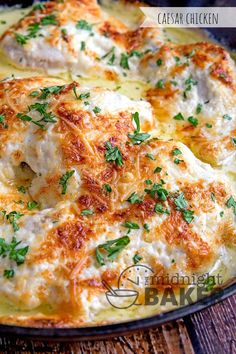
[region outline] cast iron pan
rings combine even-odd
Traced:
[[[36,328],[6,325],[0,325],[0,336],[22,337],[30,339],[57,341],[72,341],[81,340],[98,339],[115,336],[124,335],[138,330],[151,328],[182,317],[203,309],[225,299],[236,292],[236,283],[234,282],[223,288],[217,290],[207,297],[197,302],[181,308],[171,311],[143,319],[130,321],[111,325],[87,327],[81,328]],[[232,50],[236,49],[236,28],[228,29],[221,28],[219,29],[211,29],[209,31],[216,39]],[[183,0],[178,2],[178,6],[236,6],[236,0],[218,0],[214,1],[194,0]],[[21,1],[13,0],[4,1],[0,0],[0,5],[12,6],[18,4],[24,7],[30,6],[33,2],[30,0]],[[149,0],[145,1],[152,6],[176,6],[176,2],[173,0],[168,1],[164,0]]]

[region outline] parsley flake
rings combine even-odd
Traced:
[[[161,167],[157,167],[154,169],[154,173],[159,173],[163,170],[162,169]]]
[[[130,221],[126,221],[121,225],[124,226],[125,228],[132,229],[140,229],[139,225],[136,223]]]
[[[150,231],[150,227],[149,224],[145,223],[143,226],[146,231],[149,232]]]
[[[202,111],[203,105],[199,103],[198,104],[196,108],[196,114],[200,114]]]
[[[137,204],[142,202],[142,197],[141,197],[135,192],[134,192],[129,196],[130,197],[126,200],[132,204],[136,204],[137,202]]]
[[[138,254],[135,254],[133,258],[134,265],[135,264],[136,264],[140,262],[143,258],[143,257]]]
[[[104,183],[103,188],[107,193],[111,193],[112,191],[112,189],[110,185],[109,184],[105,184]]]
[[[178,120],[184,120],[184,117],[182,113],[179,113],[173,117],[173,119]]]
[[[87,31],[91,31],[92,29],[92,25],[90,25],[87,21],[82,19],[83,20],[79,20],[76,25],[76,28],[79,29],[85,30]]]
[[[161,80],[158,80],[155,86],[156,88],[163,89],[164,87],[164,80],[160,79]]]
[[[120,238],[108,241],[105,243],[97,246],[96,249],[96,257],[97,261],[100,266],[105,265],[105,257],[110,261],[114,261],[117,257],[130,242],[130,238],[127,235]]]
[[[134,134],[130,134],[129,132],[128,136],[134,145],[139,145],[150,137],[151,135],[147,133],[140,133],[140,123],[139,114],[138,112],[134,112],[136,113],[132,114],[132,118],[136,126],[136,128],[134,132]]]
[[[9,128],[8,127],[8,124],[5,123],[5,115],[1,114],[0,115],[0,125],[5,129]]]
[[[223,116],[223,120],[224,119],[229,121],[232,120],[232,117],[227,114],[224,114]]]
[[[117,166],[121,166],[123,165],[123,161],[122,154],[117,146],[113,146],[110,142],[106,142],[105,145],[106,150],[105,155],[105,160],[108,162],[115,162]]]
[[[236,214],[236,202],[234,198],[233,197],[232,195],[226,202],[226,204],[227,208],[231,208],[232,206],[233,210],[235,216]]]
[[[38,207],[39,206],[37,202],[35,201],[29,201],[27,204],[27,208],[28,210],[32,210]]]
[[[12,269],[8,269],[4,270],[3,276],[8,279],[10,279],[14,277],[15,271]]]
[[[93,215],[94,213],[94,211],[90,209],[85,209],[81,211],[81,215],[85,216],[89,215]]]
[[[96,114],[101,112],[101,109],[99,107],[95,106],[93,110],[94,113]]]
[[[75,171],[76,170],[70,170],[72,171],[68,171],[64,174],[62,176],[59,181],[59,185],[62,186],[62,190],[61,194],[64,195],[65,195],[67,190],[68,184],[69,179],[74,175]]]
[[[194,116],[190,116],[189,118],[188,116],[188,120],[195,128],[197,126],[199,122],[198,123],[198,119],[193,117]]]
[[[156,160],[153,154],[149,153],[148,152],[145,156],[151,160],[154,160],[152,161]]]
[[[182,153],[180,149],[176,148],[172,151],[172,155],[175,156],[183,154]]]

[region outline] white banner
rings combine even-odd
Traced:
[[[143,12],[146,17],[141,27],[202,27],[204,28],[209,27],[227,27],[231,28],[236,27],[236,7],[140,7],[141,11]]]

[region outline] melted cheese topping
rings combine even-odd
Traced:
[[[150,54],[148,58],[144,58],[142,63],[144,72],[155,87],[147,91],[147,98],[152,104],[156,111],[157,117],[162,123],[164,131],[168,131],[169,135],[183,141],[203,160],[217,166],[226,164],[228,169],[235,173],[235,165],[236,151],[233,138],[236,134],[236,88],[235,65],[227,52],[222,48],[210,43],[199,43],[187,45],[164,45],[156,54]],[[157,60],[163,61],[157,69]]]
[[[0,236],[10,245],[14,234],[21,248],[29,247],[23,264],[19,265],[8,257],[1,258],[0,271],[0,322],[39,326],[77,326],[122,321],[168,310],[168,306],[135,306],[127,310],[117,310],[108,305],[102,280],[106,280],[116,289],[118,276],[124,269],[132,264],[134,255],[142,255],[142,264],[152,267],[156,274],[179,274],[187,275],[220,272],[225,282],[235,275],[235,218],[232,208],[227,207],[227,201],[235,192],[233,181],[224,171],[235,172],[235,149],[232,139],[235,135],[234,88],[234,65],[224,50],[213,44],[182,45],[164,44],[169,38],[187,43],[186,33],[192,42],[200,39],[198,32],[168,30],[163,33],[136,29],[142,19],[135,6],[127,4],[103,2],[102,9],[90,1],[77,2],[71,0],[64,4],[48,3],[43,11],[35,11],[6,32],[2,38],[2,47],[13,62],[9,63],[5,57],[1,57],[0,76],[32,76],[38,67],[60,76],[62,80],[41,77],[18,80],[6,80],[0,84],[0,115],[4,117],[4,123],[0,125],[0,210],[4,210],[0,222]],[[128,232],[124,225],[128,220],[140,226],[129,233],[130,242],[112,262],[106,259],[105,265],[100,266],[96,258],[96,250],[99,245],[123,237]],[[46,36],[31,40],[25,46],[19,46],[15,40],[15,32],[26,35],[28,26],[52,13],[56,15],[61,27],[47,26],[41,31]],[[151,134],[151,139],[135,146],[127,134],[134,134],[135,126],[131,115],[138,111],[142,131]],[[107,141],[120,150],[123,161],[122,167],[106,159]],[[139,57],[134,55],[128,59],[130,70],[124,70],[120,64],[121,55],[136,50],[144,52],[147,48],[153,51]],[[27,108],[35,103],[46,104],[46,112],[51,114],[51,122],[40,121],[45,130],[34,124],[44,117],[36,108]],[[176,200],[183,193],[192,218],[191,223],[176,206]],[[114,47],[116,56],[113,66],[109,65],[107,60],[96,61]],[[39,99],[41,89],[62,86],[58,93]],[[92,32],[75,27],[81,18],[93,24]],[[13,211],[22,214],[15,222],[20,229],[15,232],[8,216]],[[216,170],[197,159],[189,149],[177,140],[186,143],[200,159],[221,167]],[[61,178],[73,170],[67,182],[66,194],[62,194]],[[133,193],[141,199],[139,203],[131,203],[127,201]],[[3,277],[4,271],[14,269],[14,278]],[[18,113],[30,116],[31,121],[19,119]],[[66,27],[69,38],[65,40],[60,30]],[[196,127],[187,119],[192,116],[199,121]],[[81,84],[69,83],[71,73]],[[81,42],[86,42],[87,51],[81,53]],[[160,204],[165,212],[154,211],[156,204]],[[179,113],[183,115],[184,121],[172,118]],[[167,193],[166,201],[160,198],[161,193]],[[84,210],[92,210],[93,214],[83,215]],[[16,22],[14,18],[8,21],[6,27]],[[109,33],[108,37],[103,35],[104,27]],[[51,52],[57,60],[50,61]],[[105,188],[105,184],[110,186],[111,194]],[[149,224],[150,232],[145,229],[144,224]],[[177,148],[182,154],[173,155]],[[18,17],[22,10],[14,10]],[[36,206],[30,210],[29,206],[36,202]],[[195,112],[200,103],[201,112]],[[109,87],[111,91],[96,86]],[[161,58],[161,65],[156,64]],[[130,99],[120,94],[125,93]]]
[[[102,279],[115,279],[122,270],[130,265],[135,254],[141,254],[143,263],[164,274],[178,271],[184,274],[205,271],[223,255],[225,248],[234,244],[234,218],[232,210],[225,206],[232,193],[228,180],[218,175],[210,166],[197,160],[185,145],[171,141],[153,140],[134,146],[128,135],[133,133],[132,113],[138,112],[142,132],[153,131],[154,121],[151,106],[143,101],[135,102],[117,93],[99,88],[89,90],[74,83],[68,85],[57,79],[32,78],[6,81],[1,84],[1,112],[8,127],[1,127],[0,146],[1,163],[7,171],[7,178],[1,180],[4,186],[1,190],[1,209],[6,211],[1,220],[0,233],[8,245],[14,234],[14,225],[5,217],[13,211],[22,214],[17,223],[19,229],[15,231],[15,237],[22,247],[30,247],[24,263],[18,268],[9,257],[3,258],[0,264],[0,273],[13,267],[15,274],[13,278],[0,277],[0,294],[16,307],[31,310],[48,305],[56,314],[54,320],[70,324],[95,323],[96,319],[107,306],[103,292]],[[130,243],[114,260],[99,267],[95,255],[96,248],[101,244],[124,236],[126,232],[124,224],[128,219],[140,226],[130,234]],[[194,220],[190,223],[185,220],[181,211],[176,208],[175,200],[182,192],[194,215]],[[124,163],[120,166],[106,158],[106,145],[107,141],[119,148]],[[56,119],[46,122],[43,129],[32,122],[42,122],[42,114],[37,109],[37,105],[46,105],[48,114]],[[21,172],[27,192],[21,199],[21,193],[17,191],[19,172],[22,168],[30,170]],[[65,195],[62,191],[61,178],[68,171],[73,171]],[[59,93],[40,96],[47,87],[61,87]],[[134,193],[141,197],[139,203],[130,203],[126,200]],[[160,192],[151,192],[152,188],[164,189],[167,197],[160,200]],[[169,213],[155,212],[155,205],[159,203]],[[176,164],[174,152],[178,148],[181,154],[181,162]],[[27,205],[36,200],[38,207],[30,211]],[[145,223],[150,224],[150,233],[142,227]],[[108,194],[104,188],[108,183],[112,192]],[[67,315],[59,312],[62,307],[67,309]],[[83,210],[90,210],[93,214],[83,215]],[[21,119],[22,114],[34,120]],[[155,170],[157,166],[161,169],[158,174]],[[151,180],[150,186],[144,181]],[[224,211],[224,219],[219,215]],[[213,193],[216,200],[210,199]],[[170,261],[175,258],[175,265]],[[98,113],[94,107],[99,107]]]
[[[70,71],[74,76],[81,75],[86,77],[90,76],[102,76],[109,79],[116,79],[120,76],[130,77],[138,79],[140,78],[138,67],[140,56],[159,47],[161,40],[161,33],[157,30],[138,29],[131,30],[124,24],[102,11],[95,1],[86,0],[78,2],[77,0],[68,0],[64,3],[50,2],[46,3],[44,10],[33,10],[23,19],[16,25],[11,28],[2,36],[1,47],[11,60],[19,66],[44,69],[47,73],[57,73]],[[29,39],[22,43],[21,39],[28,36],[36,22],[40,25],[35,34],[31,35]],[[53,17],[53,21],[47,19]]]

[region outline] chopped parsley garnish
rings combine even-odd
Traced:
[[[83,51],[84,51],[86,47],[86,43],[83,41],[81,41],[81,43],[80,50]]]
[[[28,210],[32,210],[38,207],[38,203],[35,201],[29,201],[27,204],[27,208]]]
[[[41,25],[45,26],[50,25],[57,25],[58,23],[55,15],[53,14],[49,15],[48,15],[42,18],[40,22],[41,24]]]
[[[23,45],[25,45],[27,43],[28,39],[29,39],[27,35],[23,35],[19,33],[14,33],[15,37],[16,40],[18,44]]]
[[[17,248],[18,245],[21,244],[21,241],[17,241],[15,237],[13,237],[11,241],[11,243],[7,244],[5,240],[6,239],[0,238],[0,256],[4,258],[8,256],[10,260],[15,261],[18,266],[24,263],[26,254],[28,253],[29,246],[24,247],[20,248]]]
[[[163,214],[168,214],[169,216],[170,212],[168,209],[164,209],[163,205],[158,203],[157,203],[154,208],[154,210],[156,213]]]
[[[33,120],[33,118],[26,114],[22,113],[18,113],[17,116],[20,120],[25,121],[31,122],[39,127],[44,130],[47,123],[56,123],[56,121],[54,115],[53,116],[52,112],[47,112],[48,104],[47,102],[43,103],[36,102],[35,104],[31,105],[28,108],[30,113],[33,110],[37,111],[42,117],[41,119],[37,121]]]
[[[39,95],[39,91],[32,91],[29,96],[33,97],[37,97]]]
[[[15,271],[12,269],[8,269],[4,270],[3,276],[8,279],[10,279],[14,277]]]
[[[205,280],[203,284],[205,285],[205,290],[208,291],[212,291],[215,285],[216,285],[215,276],[208,276]]]
[[[41,93],[41,95],[39,91],[33,91],[29,96],[38,97],[38,99],[44,100],[48,98],[49,95],[55,94],[59,94],[65,87],[64,85],[60,86],[54,86],[48,87],[41,89],[40,88]]]
[[[199,103],[198,104],[196,108],[196,114],[200,114],[202,111],[203,105]]]
[[[184,162],[184,160],[176,158],[174,159],[174,163],[178,165],[179,164],[182,162]]]
[[[99,107],[95,106],[93,110],[94,113],[96,114],[101,112],[101,109]]]
[[[105,155],[105,160],[108,162],[116,162],[114,163],[118,166],[122,166],[123,165],[123,161],[122,154],[117,146],[113,146],[110,142],[106,142],[105,145],[106,150]]]
[[[185,199],[184,193],[181,193],[179,196],[174,199],[174,204],[175,202],[176,208],[177,210],[182,212],[183,219],[188,223],[190,223],[192,222],[194,218],[193,213],[194,215],[194,211],[190,210],[187,210],[188,204],[186,200]]]
[[[78,98],[80,100],[86,99],[90,97],[90,92],[84,92],[86,93],[81,93]]]
[[[167,199],[168,194],[169,194],[167,190],[163,188],[163,183],[161,184],[154,183],[151,189],[147,189],[147,187],[144,191],[148,194],[150,194],[150,195],[154,200],[157,195],[159,199],[163,201],[166,201]]]
[[[170,80],[170,82],[173,86],[177,86],[178,85],[177,81],[173,80]]]
[[[173,117],[173,119],[178,120],[184,120],[184,117],[182,113],[179,113]]]
[[[198,124],[198,119],[193,117],[194,116],[190,116],[189,118],[188,116],[188,120],[195,128]]]
[[[128,70],[130,69],[128,59],[129,61],[129,55],[126,53],[122,53],[121,56],[120,62],[120,66],[124,69],[128,69]]]
[[[220,217],[223,217],[224,215],[224,211],[221,211],[220,213]]]
[[[147,50],[143,53],[137,50],[134,50],[129,53],[122,53],[121,55],[120,62],[120,66],[124,69],[130,70],[129,63],[129,58],[134,57],[134,56],[139,58],[143,56],[145,54],[149,52],[151,50]],[[124,76],[126,76],[125,74],[124,72]]]
[[[44,10],[45,7],[44,4],[40,3],[36,3],[33,7],[33,11],[42,10]]]
[[[58,23],[55,15],[53,14],[49,15],[48,15],[42,18],[39,23],[33,23],[28,26],[26,35],[15,32],[14,34],[16,39],[17,43],[21,45],[25,45],[28,41],[29,40],[33,38],[36,38],[39,32],[42,28],[41,26],[53,25],[57,25]]]
[[[133,50],[129,55],[129,57],[131,57],[135,56],[139,58],[143,56],[144,54],[145,53],[141,53],[141,52],[137,50]],[[146,51],[145,55],[147,53],[151,50],[148,50],[148,52]]]
[[[101,59],[104,59],[110,57],[107,63],[109,65],[113,65],[115,60],[115,47],[113,46],[106,54],[101,57]]]
[[[183,96],[186,100],[187,98],[187,92],[191,91],[192,87],[192,86],[197,85],[197,81],[192,78],[192,75],[190,75],[190,76],[185,82],[185,89],[183,93]]]
[[[188,210],[184,210],[182,213],[184,219],[188,224],[192,222],[194,218],[193,213],[194,215],[194,211]]]
[[[0,126],[1,124],[3,128],[6,129],[8,128],[8,126],[5,122],[5,115],[1,114],[0,115]]]
[[[90,209],[85,209],[81,211],[81,215],[85,216],[89,215],[93,215],[94,213],[94,211]]]
[[[130,197],[126,200],[132,204],[141,203],[142,201],[142,197],[141,197],[135,192],[134,192],[129,196]]]
[[[212,124],[206,123],[206,127],[208,128],[212,128]]]
[[[172,155],[174,156],[181,155],[182,154],[181,150],[180,150],[177,148],[176,148],[172,151]]]
[[[145,156],[151,160],[153,160],[154,162],[155,158],[154,155],[150,153],[147,153]]]
[[[121,225],[124,226],[125,228],[132,229],[140,229],[139,225],[136,223],[130,221],[126,221]]]
[[[87,31],[91,31],[92,29],[92,25],[90,25],[87,21],[82,19],[83,20],[79,20],[76,25],[76,28],[79,29],[85,30]]]
[[[140,133],[140,123],[139,114],[138,112],[134,112],[136,113],[132,114],[132,118],[136,126],[136,128],[134,132],[134,134],[130,134],[129,132],[128,136],[131,140],[134,145],[138,145],[142,143],[144,141],[148,139],[151,135],[147,133]]]
[[[68,171],[63,175],[62,176],[59,181],[59,185],[62,186],[62,190],[61,194],[64,195],[66,194],[68,183],[69,179],[72,177],[75,172],[75,170],[70,170],[72,171]]]
[[[157,67],[158,66],[161,66],[163,62],[161,58],[159,58],[156,62]]]
[[[96,249],[96,257],[97,261],[100,266],[105,265],[105,257],[110,261],[114,261],[117,257],[130,242],[130,238],[127,235],[120,238],[108,241],[105,243],[97,246]]]
[[[62,28],[61,31],[62,36],[64,40],[67,40],[67,35],[68,33],[66,28]]]
[[[90,92],[85,92],[81,93],[78,97],[78,95],[76,91],[76,86],[74,86],[73,89],[74,94],[76,98],[76,99],[81,100],[86,99],[90,97]]]
[[[146,231],[149,232],[150,231],[150,227],[149,224],[145,223],[143,226]]]
[[[136,264],[140,262],[143,258],[143,257],[138,254],[135,254],[133,258],[134,265],[135,264]]]
[[[12,225],[14,233],[15,232],[19,230],[19,227],[17,223],[17,219],[18,220],[25,214],[20,214],[22,213],[15,211],[13,211],[8,214],[4,213],[5,216],[7,221]]]
[[[223,119],[228,120],[228,121],[232,120],[232,117],[227,114],[225,114],[224,116],[223,114]]]
[[[155,86],[156,88],[163,89],[164,87],[164,80],[160,79],[161,80],[158,80]]]
[[[235,147],[236,145],[236,138],[231,138],[232,140],[233,145],[234,144]]]
[[[176,63],[179,64],[180,62],[180,58],[177,56],[174,57]]]
[[[160,173],[162,170],[162,168],[158,166],[158,168],[157,166],[154,170],[154,173]]]
[[[227,208],[231,208],[232,206],[233,210],[235,216],[236,214],[236,202],[233,197],[232,195],[226,202],[226,204]]]
[[[179,210],[186,209],[188,206],[187,201],[185,199],[184,193],[181,193],[178,197],[174,199],[174,202],[176,206],[176,209]]]
[[[214,203],[216,200],[216,198],[214,193],[212,191],[211,195],[211,199]]]
[[[26,193],[26,188],[23,186],[19,186],[17,189],[18,191],[24,194]]]
[[[105,184],[104,183],[103,188],[107,193],[111,193],[112,191],[112,189],[110,185],[109,184]]]
[[[145,180],[145,182],[147,185],[151,185],[152,183],[153,182],[149,179],[147,180]]]

